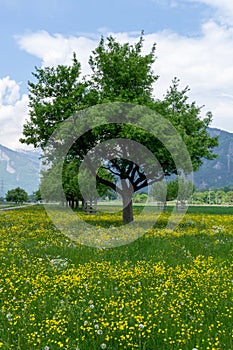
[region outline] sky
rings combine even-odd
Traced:
[[[101,35],[105,37],[112,34],[120,43],[127,42],[133,43],[137,41],[142,30],[145,34],[144,53],[149,52],[153,44],[156,43],[156,60],[153,67],[155,74],[160,76],[154,87],[154,97],[162,98],[171,84],[173,78],[177,76],[180,80],[180,89],[189,86],[190,90],[189,94],[190,102],[195,101],[199,106],[203,106],[202,117],[208,111],[213,112],[213,120],[211,126],[233,133],[233,4],[232,0],[83,0],[0,0],[0,144],[12,149],[25,148],[18,140],[22,135],[23,125],[28,118],[28,81],[32,81],[35,67],[55,66],[59,64],[70,64],[74,51],[81,64],[83,76],[89,73],[88,60],[91,53],[98,45]]]

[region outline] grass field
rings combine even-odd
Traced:
[[[232,318],[233,308],[233,222],[232,218],[233,208],[190,207],[179,226],[173,231],[167,232],[166,227],[170,212],[162,213],[154,227],[141,237],[130,244],[110,249],[99,249],[77,244],[56,230],[41,205],[0,213],[0,259],[1,263],[0,286],[0,350],[55,350],[62,349],[99,350],[103,349],[178,350],[233,350]],[[95,216],[76,213],[98,228],[120,223],[121,215],[99,213]],[[136,213],[140,211],[140,207],[136,207]]]

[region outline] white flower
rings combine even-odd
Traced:
[[[12,320],[12,316],[10,312],[8,312],[6,316],[7,319],[10,323]]]
[[[100,345],[101,349],[106,349],[107,347],[108,346],[104,343],[103,343]]]

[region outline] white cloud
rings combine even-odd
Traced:
[[[157,42],[157,55],[158,57],[154,66],[154,72],[160,76],[158,81],[155,85],[155,96],[161,98],[166,91],[175,76],[181,79],[181,87],[189,85],[191,89],[190,94],[191,99],[197,101],[198,105],[206,105],[204,111],[209,110],[213,112],[214,117],[212,125],[229,131],[233,132],[233,100],[225,96],[233,93],[233,26],[226,25],[219,21],[212,19],[203,24],[201,28],[201,34],[197,37],[191,37],[183,36],[171,31],[164,31],[145,35],[145,40],[144,47],[147,52],[151,49],[153,43]],[[84,74],[89,73],[88,59],[91,52],[98,44],[99,38],[92,38],[83,36],[75,37],[74,36],[66,37],[61,34],[50,34],[44,31],[35,32],[17,38],[20,48],[41,59],[43,66],[47,66],[61,64],[70,64],[74,50],[82,66],[82,70]],[[219,13],[223,16],[224,12],[233,21],[233,2],[225,0],[181,0],[181,2],[201,2],[215,6]],[[123,33],[106,33],[106,35],[111,34],[121,42],[134,42],[138,40],[139,33]]]
[[[216,10],[216,19],[217,19],[223,23],[229,24],[232,25],[233,23],[233,4],[232,0],[184,0],[187,2],[191,2],[202,3],[215,8]]]
[[[150,42],[153,38],[158,44],[158,59],[156,66],[161,77],[155,87],[155,90],[161,98],[161,92],[166,90],[166,88],[170,83],[172,77],[176,76],[180,78],[183,86],[189,85],[191,89],[190,96],[192,99],[196,100],[199,105],[206,105],[205,111],[212,110],[214,117],[212,126],[219,127],[233,132],[233,101],[224,99],[222,94],[228,94],[233,92],[233,32],[232,28],[224,28],[212,20],[202,26],[202,36],[195,38],[189,38],[172,33],[164,32],[151,35]]]
[[[24,94],[25,95],[20,96],[20,87],[13,79],[12,81],[9,77],[5,77],[0,80],[0,126],[1,124],[0,133],[0,144],[1,144],[12,149],[18,148],[22,148],[22,144],[19,142],[19,138],[22,136],[23,124],[25,122],[28,112],[27,103],[28,105],[28,96]]]
[[[18,100],[19,96],[19,85],[14,81],[9,78],[9,76],[7,76],[0,80],[0,104],[10,104],[14,103]]]
[[[52,66],[60,64],[70,64],[75,51],[77,53],[77,57],[82,64],[82,68],[83,72],[88,71],[88,60],[90,52],[95,48],[98,42],[93,39],[88,39],[90,38],[82,36],[76,37],[72,36],[66,37],[60,34],[55,34],[51,35],[45,31],[38,31],[38,32],[16,37],[16,39],[21,49],[26,51],[31,54],[41,59],[43,67],[48,66]]]

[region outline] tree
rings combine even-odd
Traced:
[[[65,195],[68,202],[71,207],[74,208],[76,202],[76,208],[80,207],[79,206],[79,200],[83,200],[82,196],[80,192],[78,180],[78,172],[80,164],[79,160],[78,160],[73,159],[75,160],[73,160],[69,162],[68,161],[64,162],[63,169],[63,178],[62,176],[63,182],[63,186]]]
[[[130,45],[128,42],[122,45],[115,40],[112,36],[108,37],[105,43],[104,37],[102,37],[98,46],[90,57],[89,62],[92,72],[90,83],[92,89],[98,93],[98,103],[119,101],[130,102],[143,105],[150,105],[153,101],[152,94],[153,90],[152,85],[159,78],[152,72],[152,65],[155,61],[155,54],[156,44],[153,45],[149,54],[142,56],[143,40],[143,33],[139,40],[135,45]]]
[[[63,170],[63,186],[66,197],[70,204],[73,209],[74,205],[74,202],[76,202],[76,208],[80,207],[78,203],[82,199],[82,205],[84,209],[85,202],[90,201],[90,206],[92,206],[92,202],[94,203],[96,200],[104,195],[108,195],[109,191],[109,188],[99,182],[95,183],[92,183],[91,174],[88,173],[88,169],[80,169],[81,162],[76,159],[64,163]],[[109,181],[113,181],[113,177],[102,168],[98,168],[98,176]],[[80,190],[80,187],[85,189],[82,193]]]
[[[40,189],[36,190],[38,191],[34,191],[30,197],[31,200],[34,201],[41,201],[42,199]]]
[[[144,193],[137,193],[135,194],[133,199],[134,203],[145,203],[147,202],[149,197],[148,198],[148,194]]]
[[[45,170],[47,171],[42,171],[42,177],[40,185],[40,190],[43,201],[44,200],[47,202],[57,202],[62,203],[63,206],[64,204],[64,198],[63,193],[60,188],[59,183],[60,176],[59,172],[60,168],[63,164],[59,162],[53,164],[53,166],[47,169]]]
[[[150,195],[154,198],[152,199],[156,200],[156,201],[164,204],[166,202],[167,190],[167,184],[165,180],[163,179],[164,180],[155,183],[151,186],[150,191]]]
[[[226,195],[226,200],[229,204],[233,204],[233,191],[228,191]]]
[[[152,65],[155,61],[155,44],[148,55],[142,55],[143,41],[143,34],[135,45],[126,44],[120,45],[111,35],[106,41],[102,37],[99,45],[93,52],[89,61],[92,72],[91,76],[80,82],[80,66],[74,54],[72,67],[60,66],[53,68],[36,69],[34,76],[38,83],[29,83],[30,119],[24,126],[22,142],[45,148],[46,143],[58,125],[77,111],[83,110],[87,107],[112,102],[133,103],[136,107],[131,111],[127,111],[131,117],[131,124],[107,123],[88,131],[79,138],[68,152],[67,157],[82,162],[86,154],[94,147],[101,143],[114,139],[120,140],[125,139],[135,140],[145,146],[158,160],[163,169],[154,169],[152,164],[147,163],[147,175],[137,162],[129,160],[123,156],[129,152],[130,145],[120,141],[115,149],[118,157],[113,158],[104,163],[104,169],[119,179],[117,182],[105,178],[97,173],[97,182],[102,184],[119,193],[123,200],[123,222],[133,222],[132,198],[134,193],[169,175],[179,173],[174,160],[165,145],[157,138],[146,131],[133,125],[133,112],[136,116],[140,105],[150,108],[152,112],[145,113],[144,119],[149,131],[149,125],[155,127],[157,121],[152,117],[158,112],[175,126],[184,140],[190,155],[195,171],[201,165],[203,157],[211,160],[214,156],[213,149],[217,144],[217,139],[210,137],[206,129],[211,121],[211,113],[202,119],[200,115],[201,109],[194,102],[190,104],[187,96],[188,88],[179,91],[177,78],[173,82],[163,101],[155,100],[153,96],[153,85],[159,77],[152,72]],[[157,124],[158,128],[167,135],[167,143],[175,141],[169,139],[169,131],[166,130],[167,126]],[[118,108],[119,115],[126,113],[123,106],[114,105],[112,112]],[[82,124],[86,118],[75,121]]]
[[[48,140],[58,125],[69,117],[74,113],[81,108],[85,108],[85,92],[87,85],[86,83],[80,81],[80,65],[74,54],[71,66],[59,65],[56,67],[35,68],[35,72],[32,73],[37,83],[29,82],[29,112],[30,120],[25,123],[24,126],[23,133],[24,137],[20,138],[20,142],[33,145],[35,147],[39,147],[44,148]]]
[[[177,201],[180,201],[182,205],[183,204],[190,198],[194,191],[194,186],[191,180],[189,180],[185,181],[184,177],[181,176],[172,181],[169,181],[167,187],[167,200],[169,201],[177,199]]]
[[[217,192],[216,190],[215,196],[215,200],[216,204],[224,204],[226,201],[226,197],[227,199],[226,193],[222,190],[218,190]]]
[[[16,188],[8,191],[6,195],[6,200],[9,202],[14,202],[18,204],[21,203],[26,202],[28,200],[28,196],[27,192],[23,189],[19,187]]]
[[[179,90],[179,79],[174,78],[170,87],[167,92],[163,101],[159,101],[156,105],[156,109],[161,115],[165,116],[174,125],[187,147],[192,162],[193,170],[196,171],[202,165],[203,159],[214,159],[216,156],[212,150],[218,145],[218,137],[210,137],[207,129],[212,120],[212,116],[211,112],[207,112],[206,116],[202,117],[201,113],[202,107],[200,107],[194,102],[189,103],[188,93],[190,89],[187,85],[183,90]]]

